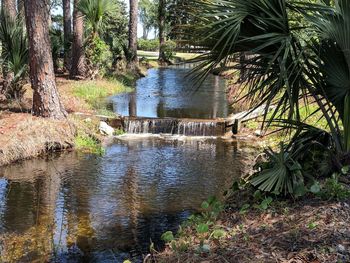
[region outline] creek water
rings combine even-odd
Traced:
[[[242,143],[207,137],[196,137],[161,135],[156,136],[124,135],[113,140],[106,148],[105,154],[101,156],[76,152],[64,153],[22,162],[6,167],[0,168],[0,262],[122,262],[126,259],[130,259],[134,262],[142,262],[143,256],[147,254],[152,241],[159,250],[163,245],[159,237],[167,230],[176,231],[177,227],[192,213],[198,210],[202,201],[213,195],[220,196],[229,187],[233,180],[242,174],[251,155],[250,147]],[[224,97],[224,86],[214,87],[212,80],[208,80],[207,89],[202,95],[203,103],[194,99],[192,104],[182,93],[187,83],[184,77],[185,69],[173,69],[169,71],[163,70],[151,70],[148,77],[138,82],[136,97],[137,113],[146,117],[187,117],[204,118],[227,115],[228,107]],[[131,94],[125,94],[113,98],[117,112],[122,113],[127,111]],[[163,86],[164,95],[155,99],[152,95],[157,85]],[[207,94],[216,94],[212,98]]]

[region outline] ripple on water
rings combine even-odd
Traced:
[[[3,248],[2,257],[18,255],[30,255],[33,260],[51,254],[59,261],[79,261],[83,257],[91,259],[95,262],[107,262],[113,259],[123,259],[134,255],[136,258],[147,251],[151,240],[161,247],[160,235],[167,230],[175,230],[180,223],[199,207],[202,201],[211,195],[220,195],[232,181],[233,177],[238,177],[244,168],[245,159],[249,157],[241,149],[247,147],[236,142],[228,142],[205,138],[192,140],[186,139],[181,140],[159,138],[151,136],[131,139],[118,139],[108,147],[104,156],[98,156],[73,152],[42,159],[32,160],[4,168],[0,172],[0,219],[1,241]],[[12,253],[10,245],[16,242],[16,254]]]

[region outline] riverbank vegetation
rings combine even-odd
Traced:
[[[183,61],[187,58],[180,58],[175,56],[176,43],[169,39],[163,42],[168,31],[159,27],[158,18],[163,12],[155,1],[142,1],[139,6],[136,1],[130,1],[131,7],[129,14],[125,1],[79,0],[48,1],[49,10],[42,10],[42,5],[36,1],[3,0],[1,4],[0,38],[1,44],[1,60],[2,64],[0,84],[0,99],[1,117],[0,122],[3,142],[1,148],[0,165],[46,153],[46,145],[53,143],[56,150],[77,146],[99,144],[101,138],[98,128],[98,120],[93,119],[94,128],[83,119],[89,119],[85,114],[115,117],[113,109],[106,104],[105,99],[109,96],[123,92],[130,92],[135,84],[136,79],[145,75],[146,69],[167,63],[173,63],[174,59]],[[151,42],[158,42],[153,52],[163,48],[163,52],[157,52],[155,61],[137,54],[137,42],[147,42],[151,40],[138,40],[137,32],[138,16],[146,25],[145,34],[153,29],[164,32],[160,39]],[[40,139],[33,133],[19,133],[24,129],[32,126],[38,134],[46,135]],[[56,137],[65,126],[69,126],[71,131],[60,139]],[[19,145],[14,141],[28,141],[37,141],[37,144]],[[51,125],[52,120],[59,120],[64,125]],[[161,26],[168,27],[169,21],[168,16]],[[34,29],[30,23],[34,18],[37,22]],[[13,137],[14,143],[10,143],[7,137]],[[46,61],[38,64],[37,61]]]
[[[188,61],[196,64],[192,74],[199,85],[209,74],[226,72],[233,86],[231,93],[233,105],[242,101],[247,109],[265,108],[263,118],[247,124],[248,132],[259,130],[259,137],[274,132],[273,143],[267,140],[266,150],[257,154],[252,172],[244,175],[228,189],[222,189],[223,195],[203,202],[199,214],[192,215],[179,229],[178,233],[166,232],[162,237],[166,244],[165,252],[157,252],[153,248],[145,261],[172,262],[350,262],[350,234],[348,230],[350,188],[350,37],[350,2],[345,0],[326,1],[306,0],[302,1],[284,0],[200,0],[188,1],[158,0],[129,0],[129,14],[124,1],[92,0],[57,1],[29,0],[24,1],[2,0],[0,27],[1,54],[0,119],[0,166],[46,153],[75,147],[83,151],[102,155],[101,142],[103,138],[99,130],[99,115],[110,117],[116,115],[105,100],[108,96],[131,91],[137,78],[144,76],[146,68]],[[143,39],[138,38],[138,17],[143,25]],[[150,40],[148,36],[154,30],[154,40]]]
[[[219,217],[208,218],[206,213],[191,217],[180,229],[176,235],[167,232],[162,238],[169,243],[166,252],[155,256],[155,260],[161,262],[202,262],[206,260],[214,262],[346,262],[350,260],[348,251],[350,238],[344,227],[347,223],[350,193],[349,127],[349,62],[348,58],[350,5],[348,1],[287,1],[283,0],[269,1],[199,1],[188,4],[188,26],[183,27],[183,33],[191,44],[210,51],[192,60],[198,64],[193,73],[200,83],[209,73],[232,70],[241,72],[236,82],[238,93],[237,101],[245,101],[250,108],[265,107],[265,113],[260,124],[261,133],[272,131],[279,134],[277,144],[272,148],[270,144],[263,153],[257,157],[253,173],[244,176],[230,191]],[[201,206],[205,212],[212,204],[207,202]],[[251,127],[257,129],[256,122]]]

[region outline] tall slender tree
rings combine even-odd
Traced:
[[[64,27],[64,60],[65,68],[68,69],[70,68],[70,45],[72,37],[72,25],[71,6],[71,1],[69,0],[63,0],[63,7]]]
[[[17,0],[17,3],[18,13],[20,17],[24,17],[24,11],[25,13],[24,8],[24,1],[26,0]]]
[[[79,4],[79,0],[74,0],[73,24],[73,30],[72,53],[72,59],[70,73],[70,78],[85,78],[86,70],[86,64],[84,51],[83,47],[84,43],[84,20],[82,14],[78,8]]]
[[[49,21],[48,0],[25,0],[25,11],[26,25],[28,34],[29,46],[29,59],[31,84],[33,89],[33,103],[32,112],[34,116],[48,117],[57,119],[61,119],[65,118],[67,114],[60,100],[59,94],[56,86],[50,40],[48,22]]]
[[[159,55],[159,61],[162,62],[166,62],[166,58],[164,49],[165,47],[165,36],[164,36],[166,17],[166,0],[159,0],[158,13],[158,18],[159,36],[159,42],[160,46]]]
[[[3,20],[6,15],[9,20],[15,20],[16,18],[17,13],[16,8],[16,0],[2,0],[1,5],[2,3],[1,14],[2,12],[1,16]],[[3,67],[3,74],[4,80],[2,89],[0,93],[5,93],[9,90],[11,85],[14,78],[14,73],[7,69],[6,63],[4,63],[2,69]]]
[[[138,17],[138,0],[130,0],[130,7],[129,28],[129,38],[128,53],[129,51],[128,58],[128,68],[131,69],[135,69],[137,65],[138,61],[137,54],[137,37]]]

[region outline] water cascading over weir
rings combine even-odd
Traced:
[[[124,117],[123,122],[124,129],[127,133],[134,134],[166,134],[188,136],[224,136],[226,129],[225,121],[218,119],[207,120],[199,119],[186,119],[164,118],[146,118],[128,117]]]

